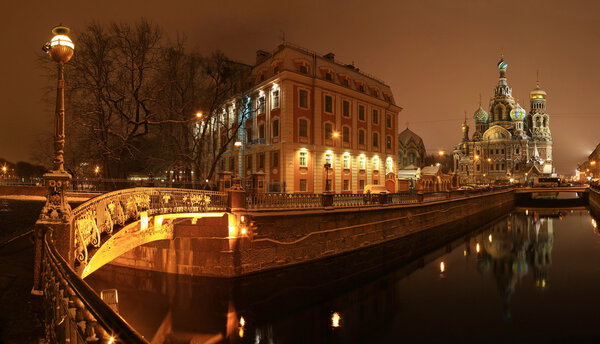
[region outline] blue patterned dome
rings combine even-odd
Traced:
[[[501,58],[501,59],[498,63],[498,69],[501,70],[505,71],[507,69],[508,65],[508,63],[503,60],[503,58]]]
[[[523,121],[526,117],[527,113],[518,103],[517,106],[513,109],[512,109],[510,113],[510,117],[515,121]]]
[[[473,117],[476,122],[485,122],[487,121],[489,116],[487,112],[480,106],[474,113]]]

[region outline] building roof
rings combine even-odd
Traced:
[[[440,171],[440,166],[435,165],[433,166],[427,166],[422,169],[421,172],[422,175],[437,175]]]
[[[417,146],[420,145],[424,145],[423,142],[422,138],[410,130],[410,129],[406,128],[405,130],[400,133],[398,137],[399,141],[402,145],[406,146],[410,143],[411,139]]]

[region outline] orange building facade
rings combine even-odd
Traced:
[[[226,155],[226,163],[221,164],[222,170],[230,170],[247,181],[258,181],[257,190],[268,192],[305,193],[320,193],[328,191],[339,193],[361,193],[367,184],[386,184],[392,192],[396,183],[398,122],[400,107],[396,105],[390,87],[383,82],[360,71],[352,65],[343,64],[335,60],[333,54],[321,55],[287,43],[280,45],[274,53],[258,52],[256,65],[252,68],[251,79],[253,85],[246,98],[251,115],[246,118],[240,133],[241,147],[231,149]]]

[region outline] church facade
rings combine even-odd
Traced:
[[[498,83],[494,90],[494,95],[490,100],[487,113],[483,108],[481,104],[474,114],[475,130],[470,136],[466,117],[461,127],[463,136],[461,141],[456,147],[453,153],[454,163],[454,170],[459,176],[461,183],[478,184],[486,184],[501,181],[521,183],[526,183],[535,176],[553,174],[552,139],[549,123],[549,115],[546,109],[547,93],[540,88],[538,83],[535,89],[530,92],[530,112],[525,111],[514,99],[506,77],[508,65],[502,58],[498,64],[499,76]]]

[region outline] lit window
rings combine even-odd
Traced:
[[[372,161],[373,166],[373,170],[379,170],[379,159],[378,157],[374,157]]]
[[[257,99],[257,110],[258,114],[263,114],[265,111],[265,98],[266,97],[262,96]]]
[[[333,154],[329,153],[326,153],[325,156],[325,163],[331,165],[329,166],[333,166]]]
[[[393,171],[393,159],[390,157],[389,156],[386,160],[386,173],[392,173]]]
[[[342,129],[342,136],[343,142],[348,143],[350,142],[350,128],[346,126],[345,125]]]
[[[324,98],[325,102],[324,103],[324,111],[327,113],[332,113],[333,111],[333,97],[329,95],[325,95]]]
[[[302,167],[308,167],[308,152],[304,151],[300,152],[299,153],[299,166]]]
[[[366,166],[366,157],[364,156],[359,156],[359,169],[361,170],[365,170]]]
[[[343,168],[346,169],[350,169],[350,155],[347,154],[343,156]]]
[[[279,90],[277,89],[272,92],[272,108],[274,109],[278,109],[280,106]]]
[[[342,103],[342,115],[346,117],[350,117],[350,102],[346,100],[343,100]]]
[[[308,99],[308,91],[306,90],[300,89],[298,93],[299,99],[298,106],[301,108],[307,109],[309,108]]]
[[[299,125],[299,136],[304,138],[308,137],[308,121],[305,119],[301,119],[298,121]]]

